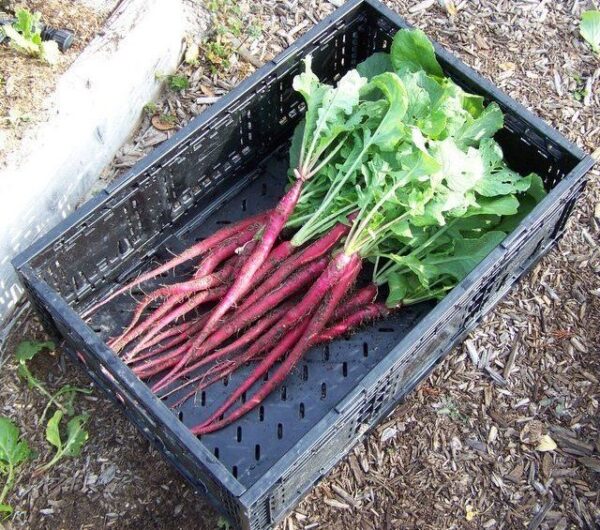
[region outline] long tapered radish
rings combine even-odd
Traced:
[[[173,380],[180,369],[186,365],[195,352],[210,335],[219,324],[221,319],[230,308],[235,305],[242,296],[252,288],[254,275],[262,265],[270,252],[297,203],[303,185],[303,181],[300,177],[285,194],[267,220],[261,240],[238,274],[233,284],[224,297],[212,311],[211,315],[204,328],[199,334],[193,346],[171,371],[158,382],[157,386],[163,386]]]
[[[116,346],[121,348],[126,344],[134,340],[147,331],[146,337],[151,338],[157,334],[170,324],[197,308],[204,303],[213,302],[222,298],[227,290],[228,286],[222,286],[209,290],[201,291],[175,307],[164,303],[160,311],[156,312],[133,330],[126,339],[125,344],[121,342]],[[168,306],[170,311],[165,312],[161,310]]]
[[[167,300],[149,316],[143,321],[130,329],[130,326],[120,335],[107,344],[116,352],[120,352],[122,349],[152,326],[156,322],[166,315],[185,299],[186,295],[178,295],[171,297]]]
[[[288,241],[284,241],[272,250],[268,257],[255,274],[253,280],[255,285],[257,285],[274,269],[280,266],[280,264],[286,260],[297,248]]]
[[[377,296],[378,290],[377,286],[371,283],[352,294],[351,294],[349,298],[337,307],[331,319],[331,322],[336,322],[359,309],[373,302]]]
[[[319,333],[316,343],[329,342],[343,335],[349,331],[361,325],[370,320],[386,317],[389,313],[389,309],[383,303],[371,303],[351,313],[342,319],[327,327]]]
[[[139,276],[114,292],[100,302],[87,309],[83,315],[84,319],[94,312],[99,308],[120,295],[125,293],[134,287],[144,282],[154,278],[206,252],[216,245],[228,238],[237,234],[249,226],[255,225],[257,231],[270,214],[269,210],[242,220],[234,224],[226,226],[202,241],[199,242],[187,249],[182,253],[156,268]]]
[[[128,326],[115,341],[121,343],[135,327],[145,311],[152,303],[161,298],[171,298],[173,301],[180,300],[182,296],[191,294],[218,286],[230,280],[234,269],[234,264],[232,262],[219,271],[214,272],[204,277],[162,287],[145,296],[143,300],[137,306],[131,321]]]
[[[249,307],[259,299],[282,282],[296,269],[308,263],[321,257],[331,250],[349,230],[348,226],[342,223],[338,223],[331,230],[318,240],[308,246],[303,250],[293,255],[282,263],[280,267],[267,279],[252,292],[244,301],[238,310],[242,311]]]
[[[339,301],[345,296],[355,280],[361,268],[361,258],[356,254],[349,256],[342,252],[333,260],[323,275],[328,275],[326,283],[329,287],[319,298],[319,305],[307,324],[299,325],[284,337],[281,341],[258,365],[244,381],[229,397],[205,422],[190,429],[195,434],[205,434],[219,429],[238,419],[257,406],[276,388],[280,385],[301,356],[311,347],[326,323],[331,317]],[[269,379],[246,401],[224,419],[217,419],[222,415],[270,369],[276,361],[284,355],[291,347],[291,350]]]
[[[145,343],[139,343],[129,352],[125,358],[126,364],[130,364],[151,358],[156,358],[162,353],[166,352],[179,345],[192,339],[202,328],[208,317],[208,312],[197,319],[172,327],[150,339]],[[158,344],[156,347],[152,347]]]
[[[215,248],[210,251],[198,266],[194,274],[194,279],[200,279],[212,273],[222,263],[228,258],[235,255],[239,248],[243,248],[244,244],[249,244],[257,232],[254,225],[251,225],[234,236],[219,243]]]
[[[234,334],[251,324],[281,302],[297,292],[315,280],[327,268],[327,258],[323,258],[307,265],[298,271],[278,288],[257,302],[254,306],[234,315],[217,330],[199,347],[195,349],[196,338],[190,350],[195,348],[188,360],[193,360],[217,347]],[[145,376],[152,375],[177,364],[181,359],[171,358],[165,358],[155,365],[155,372],[150,372],[147,368],[144,371]],[[160,390],[168,383],[161,380],[151,388],[155,392]]]
[[[338,321],[336,317],[336,311],[325,328],[319,334],[315,340],[313,346],[329,342],[349,332],[362,325],[367,321],[385,317],[389,314],[389,310],[383,303],[368,303],[363,307],[352,309],[349,305],[344,308],[348,315]],[[171,407],[177,407],[198,392],[206,388],[218,380],[234,372],[241,364],[234,358],[228,365],[217,366],[182,383],[161,396],[163,399],[195,383],[199,383],[195,388],[177,400]],[[253,333],[250,337],[245,334],[232,344],[210,356],[203,358],[197,363],[187,368],[181,373],[182,377],[204,365],[208,362],[221,359],[227,355],[240,349],[261,333]],[[263,332],[262,319],[255,327],[257,332]]]
[[[198,362],[185,368],[180,375],[181,378],[207,364],[223,359],[233,352],[235,352],[247,345],[261,335],[281,318],[284,313],[291,308],[291,302],[283,304],[266,315],[257,322],[235,341],[223,348],[206,357],[201,358]],[[166,392],[161,395],[163,399],[182,389],[199,381],[202,381],[201,385],[194,389],[191,394],[193,394],[209,385],[213,381],[220,378],[220,374],[221,370],[215,370],[215,374],[216,378],[213,377],[213,366],[208,371],[184,382]],[[237,362],[232,360],[231,365],[233,370],[237,366]]]

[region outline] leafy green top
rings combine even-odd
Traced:
[[[390,54],[375,53],[342,79],[353,79],[353,100],[345,107],[339,107],[328,128],[316,126],[318,110],[312,116],[309,104],[305,125],[297,127],[304,137],[303,143],[317,131],[335,131],[339,143],[337,149],[313,170],[314,178],[307,183],[289,226],[301,226],[293,239],[294,244],[302,244],[339,221],[345,222],[349,213],[354,212],[355,217],[344,248],[347,253],[357,252],[375,263],[374,281],[390,288],[388,304],[409,303],[441,297],[467,274],[504,238],[508,229],[516,224],[544,195],[542,180],[536,175],[521,176],[506,166],[501,148],[492,136],[503,127],[503,113],[496,103],[485,105],[481,96],[466,93],[449,78],[444,77],[432,44],[420,30],[400,30],[394,38]],[[307,71],[294,86],[305,94],[337,89],[322,87],[307,62]],[[292,146],[291,159],[302,161],[302,148],[297,140]],[[355,87],[360,87],[357,103]]]

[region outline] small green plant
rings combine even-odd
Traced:
[[[263,29],[260,23],[261,22],[252,22],[248,27],[248,35],[253,38],[256,39],[261,37],[263,32]]]
[[[62,410],[57,410],[47,423],[46,432],[46,440],[57,449],[51,460],[36,470],[36,473],[41,473],[48,470],[64,457],[74,457],[79,455],[83,446],[86,442],[88,438],[88,433],[84,428],[89,416],[85,414],[75,416],[68,421],[67,426],[67,437],[63,444],[60,432],[60,426],[63,415]]]
[[[586,85],[585,81],[581,77],[578,73],[573,75],[573,79],[576,83],[576,88],[571,92],[575,100],[580,102],[584,100],[587,94]]]
[[[600,11],[596,10],[588,10],[583,13],[580,22],[580,32],[583,38],[588,42],[592,49],[596,54],[600,54]]]
[[[150,116],[152,116],[158,113],[158,107],[156,103],[152,102],[149,102],[145,104],[143,108],[145,113]]]
[[[218,520],[217,521],[217,526],[219,530],[231,530],[232,528],[228,520],[223,517],[224,516],[219,516]]]
[[[221,69],[228,69],[230,66],[230,57],[233,50],[231,46],[227,43],[223,43],[216,41],[210,41],[205,44],[205,54],[207,59],[211,66],[211,71],[216,74]]]
[[[442,407],[437,410],[437,415],[446,415],[454,421],[460,421],[464,423],[468,422],[468,417],[461,413],[458,407],[451,399],[447,398],[442,401]]]
[[[59,56],[59,49],[57,43],[51,40],[47,41],[42,41],[41,35],[40,12],[32,13],[26,9],[20,9],[16,11],[16,21],[11,25],[2,26],[0,30],[4,35],[10,39],[10,46],[19,52],[30,56],[39,58],[50,64],[57,64]]]
[[[21,439],[20,433],[18,427],[9,419],[5,417],[0,417],[0,475],[6,475],[5,483],[0,493],[0,519],[9,516],[13,511],[12,507],[4,503],[9,492],[12,488],[16,480],[18,467],[32,457],[32,453],[27,442]]]
[[[41,342],[29,341],[23,341],[18,345],[15,356],[18,362],[17,375],[25,381],[30,389],[35,389],[46,398],[48,401],[42,415],[42,421],[43,421],[51,405],[55,406],[62,412],[70,416],[74,414],[73,402],[77,393],[90,394],[92,389],[76,387],[69,385],[62,386],[55,394],[50,393],[42,383],[34,376],[29,368],[27,363],[33,359],[38,353],[44,350],[53,350],[55,347],[54,343],[50,341]]]
[[[167,75],[156,73],[155,75],[156,79],[161,80],[165,80],[169,88],[175,91],[181,91],[189,87],[189,80],[184,76],[172,74]]]
[[[178,75],[171,75],[167,77],[168,84],[171,89],[177,91],[181,91],[189,87],[189,81],[186,77]]]

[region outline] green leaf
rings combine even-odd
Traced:
[[[544,183],[541,177],[535,173],[531,173],[526,177],[530,180],[531,184],[526,193],[533,198],[536,202],[540,202],[547,194],[544,187]]]
[[[63,451],[64,455],[73,457],[79,455],[83,446],[88,439],[88,432],[83,428],[89,417],[87,414],[74,416],[67,424],[67,439],[64,445],[64,449]]]
[[[464,239],[460,238],[455,241],[454,252],[450,255],[441,257],[435,256],[429,256],[423,259],[424,265],[432,268],[426,269],[428,274],[433,277],[435,269],[435,275],[447,274],[454,278],[456,281],[460,281],[465,277],[506,237],[506,233],[498,231],[492,231],[486,233],[478,239]]]
[[[7,25],[2,28],[3,33],[10,39],[10,46],[14,49],[29,56],[37,56],[39,53],[39,45],[32,41],[32,40],[25,37],[12,27]]]
[[[320,157],[339,135],[347,130],[344,122],[358,104],[360,90],[367,81],[355,70],[351,70],[338,81],[336,88],[321,83],[311,69],[312,60],[310,56],[305,59],[305,71],[294,78],[293,87],[304,97],[307,107],[299,160],[306,172],[316,165]]]
[[[401,305],[409,290],[408,282],[405,275],[397,274],[393,274],[389,277],[388,282],[389,293],[386,302],[386,306],[390,308],[394,308]]]
[[[510,216],[514,215],[518,212],[519,204],[519,200],[513,195],[503,195],[505,196],[491,197],[492,198],[484,197],[479,198],[476,204],[469,207],[464,215],[466,217],[484,215]]]
[[[374,145],[376,145],[385,151],[391,151],[401,141],[405,133],[406,128],[402,121],[407,109],[408,101],[408,95],[403,83],[396,74],[387,72],[379,75],[373,78],[370,83],[382,92],[389,105],[387,112],[378,126],[370,141]]]
[[[368,57],[367,59],[356,66],[356,69],[360,75],[369,81],[374,77],[385,72],[393,72],[393,67],[389,53],[377,52]]]
[[[496,103],[491,103],[476,119],[469,123],[465,124],[457,134],[457,143],[463,149],[469,146],[477,146],[482,139],[491,137],[499,130],[503,127],[504,121],[504,117],[502,111]]]
[[[582,36],[589,44],[595,53],[600,53],[600,11],[596,10],[590,10],[583,12],[580,24],[580,32]]]
[[[13,510],[14,509],[10,506],[5,504],[0,504],[0,519],[6,518],[10,516],[12,514]]]
[[[531,175],[524,177],[509,169],[504,162],[502,151],[499,145],[492,139],[487,138],[481,141],[479,152],[482,158],[485,169],[483,178],[478,181],[474,187],[477,192],[484,196],[490,197],[498,195],[503,195],[527,191],[531,184]]]
[[[38,342],[34,341],[22,341],[17,347],[15,355],[17,360],[21,363],[31,360],[36,354],[45,349],[53,351],[55,348],[55,344],[51,341]]]
[[[57,410],[54,414],[49,420],[47,424],[46,431],[46,440],[52,445],[60,452],[63,448],[59,427],[63,416],[63,412],[61,410]]]
[[[20,439],[20,435],[18,427],[9,419],[5,417],[0,417],[0,460],[13,467],[26,460],[30,457],[31,452],[26,441]]]
[[[405,69],[412,71],[424,70],[428,74],[440,77],[443,77],[443,72],[437,60],[433,45],[424,32],[418,29],[405,30],[398,31],[394,37],[391,48],[391,61],[394,68],[397,71]]]

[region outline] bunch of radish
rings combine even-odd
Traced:
[[[157,288],[140,301],[127,328],[109,343],[141,379],[152,379],[152,390],[163,398],[177,392],[176,406],[250,362],[256,363],[252,371],[215,411],[191,431],[203,435],[230,424],[260,404],[282,382],[310,347],[341,336],[370,320],[382,317],[401,306],[441,298],[470,272],[545,195],[541,179],[535,174],[522,176],[509,169],[493,136],[503,125],[503,114],[495,103],[485,106],[482,97],[469,94],[445,77],[429,40],[419,30],[401,30],[396,34],[389,54],[375,53],[332,86],[321,82],[312,72],[310,58],[305,59],[305,72],[294,78],[294,86],[306,102],[306,116],[295,131],[290,150],[290,186],[275,208],[222,229],[159,267],[138,277],[88,310],[89,315],[113,299],[184,264],[194,263],[195,271],[187,281]],[[357,283],[366,262],[373,272],[370,280]],[[249,398],[241,399],[270,370],[270,376]],[[385,303],[377,301],[378,294],[387,295]]]

